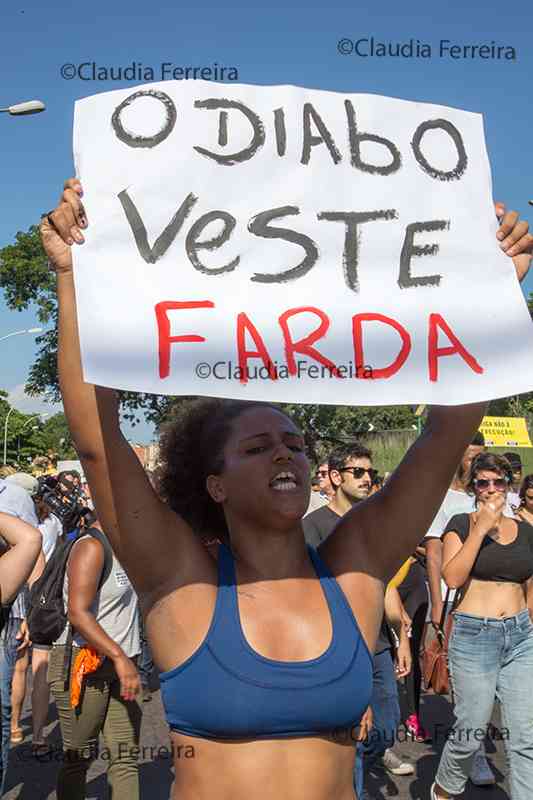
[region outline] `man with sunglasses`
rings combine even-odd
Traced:
[[[393,646],[384,616],[374,653],[373,678],[373,692],[370,706],[373,718],[373,728],[365,742],[358,746],[358,756],[356,761],[355,786],[358,799],[369,800],[369,796],[364,786],[369,770],[382,759],[383,766],[395,775],[407,775],[415,773],[413,765],[398,758],[392,749],[400,719],[400,710],[396,679],[409,673],[411,664],[410,648],[403,620],[406,618],[397,588],[388,588],[385,597],[386,615],[400,642],[398,654],[398,668],[395,673],[393,657]],[[317,547],[329,536],[338,522],[355,504],[368,498],[374,481],[379,472],[372,467],[372,452],[359,443],[354,442],[335,449],[328,458],[329,477],[336,493],[328,505],[314,511],[303,519],[304,534],[308,544]]]

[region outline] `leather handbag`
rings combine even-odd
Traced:
[[[435,694],[448,694],[450,687],[448,664],[448,644],[453,622],[452,614],[447,615],[448,601],[451,589],[447,589],[446,595],[441,616],[435,637],[423,651],[422,656],[422,672],[425,690],[431,689]]]

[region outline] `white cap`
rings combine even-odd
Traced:
[[[28,473],[19,472],[14,474],[10,475],[5,478],[6,482],[14,484],[27,491],[32,496],[38,491],[39,484],[36,478]]]

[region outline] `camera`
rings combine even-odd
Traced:
[[[78,526],[81,520],[91,510],[86,507],[84,494],[79,487],[75,486],[72,480],[65,481],[63,474],[58,476],[43,476],[38,479],[39,487],[35,496],[43,500],[49,508],[50,512],[62,523],[63,527],[71,530]]]

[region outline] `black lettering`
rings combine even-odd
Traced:
[[[245,105],[237,101],[225,99],[212,98],[202,101],[195,101],[195,107],[208,110],[231,109],[236,109],[243,113],[253,127],[253,136],[249,146],[236,153],[225,155],[220,155],[199,146],[193,147],[197,152],[213,160],[222,165],[229,165],[229,166],[249,160],[265,142],[265,134],[264,127],[259,117]]]
[[[228,138],[227,123],[228,115],[226,111],[221,111],[219,117],[219,129],[218,144],[221,146],[226,146],[228,142]]]
[[[274,118],[277,152],[278,156],[284,156],[286,152],[286,133],[284,111],[283,107],[274,110]]]
[[[164,92],[152,90],[140,90],[127,97],[115,110],[112,115],[111,124],[114,131],[118,139],[130,147],[139,148],[153,148],[166,139],[172,131],[175,125],[177,117],[176,107],[170,97]],[[121,117],[122,111],[140,97],[151,97],[160,101],[165,106],[165,121],[163,126],[159,132],[152,136],[145,136],[137,135],[132,132],[125,129],[121,121]]]
[[[358,225],[364,223],[381,219],[388,220],[398,218],[396,210],[389,209],[380,211],[366,212],[323,212],[317,215],[319,220],[344,222],[346,226],[345,241],[343,255],[343,272],[346,285],[355,292],[359,292],[358,263],[360,240]]]
[[[255,273],[250,280],[263,283],[284,283],[302,277],[313,267],[318,258],[318,250],[316,244],[310,237],[292,230],[278,227],[269,227],[270,220],[289,215],[296,215],[300,213],[300,208],[293,206],[286,206],[265,211],[253,217],[248,224],[248,229],[252,234],[264,238],[280,238],[284,240],[301,246],[306,251],[306,256],[297,266],[283,272],[275,274],[269,274]]]
[[[311,149],[314,146],[325,143],[335,164],[341,162],[341,155],[334,142],[331,134],[320,116],[311,103],[305,103],[303,109],[303,143],[301,164],[309,164]],[[316,136],[311,133],[311,118],[320,134]]]
[[[198,198],[190,192],[170,222],[155,242],[152,249],[148,242],[147,232],[142,219],[135,205],[129,196],[127,190],[123,190],[118,196],[133,234],[139,252],[142,258],[148,263],[154,264],[157,260],[163,256],[179,232],[184,222]]]
[[[424,121],[419,125],[415,132],[411,145],[415,158],[423,170],[432,178],[444,181],[459,180],[466,170],[468,159],[461,135],[457,128],[449,121],[442,119]],[[449,171],[442,171],[432,166],[427,160],[423,154],[420,147],[421,141],[426,131],[431,130],[440,129],[446,132],[451,138],[454,143],[457,150],[458,158],[457,163],[454,169]]]
[[[351,101],[345,100],[345,107],[347,115],[352,166],[370,174],[389,175],[399,170],[401,166],[401,154],[397,147],[388,139],[372,134],[358,132],[355,112]],[[361,154],[361,143],[365,141],[373,142],[382,145],[388,149],[392,159],[389,165],[383,166],[379,166],[368,164],[362,161]]]
[[[213,275],[217,275],[228,272],[233,271],[240,261],[240,257],[238,256],[225,266],[216,268],[208,268],[202,264],[198,258],[197,253],[200,250],[204,250],[211,251],[223,245],[230,237],[236,225],[236,218],[227,212],[217,210],[205,214],[196,221],[192,226],[186,238],[185,246],[188,257],[195,268],[203,274]],[[222,220],[224,224],[222,232],[217,236],[202,242],[198,240],[204,229],[212,222],[218,219]]]
[[[400,268],[398,284],[401,288],[406,288],[414,286],[439,286],[442,276],[437,274],[426,276],[412,277],[411,272],[411,257],[418,256],[436,255],[439,250],[439,245],[435,243],[430,245],[425,245],[421,247],[414,244],[414,237],[416,233],[449,229],[450,225],[450,221],[434,220],[420,223],[414,223],[407,225],[405,236],[400,258]]]

